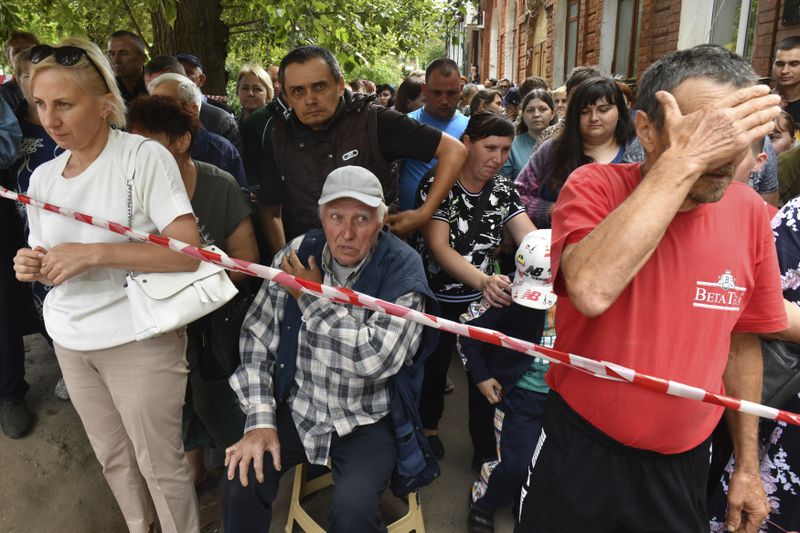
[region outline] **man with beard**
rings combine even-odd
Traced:
[[[715,45],[702,45],[661,58],[647,70],[640,81],[636,129],[647,158],[642,164],[586,165],[576,170],[562,189],[553,214],[552,268],[558,300],[556,349],[616,363],[640,372],[752,401],[760,401],[762,366],[758,335],[787,329],[776,256],[766,205],[746,184],[731,183],[735,170],[755,140],[769,133],[779,112],[779,98],[757,84],[752,67],[740,57]],[[711,434],[723,414],[724,408],[574,371],[554,364],[545,379],[551,388],[539,442],[521,492],[518,531],[530,532],[593,531],[662,531],[707,532],[706,494]],[[756,532],[769,511],[759,472],[757,417],[730,411],[725,414],[734,445],[735,471],[731,476],[726,530]]]

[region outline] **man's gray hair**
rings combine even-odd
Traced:
[[[177,83],[177,92],[178,99],[182,104],[189,105],[195,105],[199,109],[202,103],[202,93],[195,83],[185,76],[174,73],[165,73],[151,80],[147,87],[148,92],[151,93],[159,86],[165,83],[173,82]]]
[[[732,85],[735,89],[755,85],[757,77],[750,64],[740,56],[720,46],[707,44],[671,53],[652,64],[642,76],[637,93],[637,107],[646,113],[650,121],[659,131],[663,129],[664,123],[663,108],[654,95],[659,91],[671,92],[685,80],[695,78],[704,78],[723,84]]]
[[[376,208],[376,218],[382,222],[388,212],[388,208],[386,204],[382,201]],[[322,218],[322,212],[324,207],[329,204],[324,204],[320,205],[318,211],[320,218]]]
[[[388,212],[388,208],[384,202],[381,202],[377,208],[377,218],[382,221],[384,219]]]

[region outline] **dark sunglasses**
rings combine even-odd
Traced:
[[[101,71],[84,49],[74,46],[69,46],[53,47],[49,45],[37,45],[31,48],[31,64],[37,64],[51,55],[55,56],[56,61],[59,65],[68,67],[77,64],[80,59],[85,56],[89,62],[101,76],[104,79]]]

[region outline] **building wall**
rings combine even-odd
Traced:
[[[480,71],[482,81],[490,76],[490,54],[493,18],[498,18],[498,30],[496,38],[497,56],[495,73],[497,78],[510,77],[517,83],[533,73],[532,57],[538,13],[545,12],[547,35],[544,58],[546,80],[552,84],[562,84],[569,72],[565,72],[564,43],[565,24],[562,18],[566,17],[567,0],[482,0],[482,8],[485,12]],[[652,61],[677,48],[678,30],[680,23],[681,0],[640,0],[642,12],[640,46],[637,69],[640,74]],[[602,35],[604,10],[604,3],[616,0],[580,0],[576,58],[577,64],[599,65],[609,63],[607,50],[601,59],[601,41],[605,47],[614,40]],[[516,57],[509,72],[506,68],[507,39],[512,39]],[[506,21],[511,2],[516,2],[516,14],[513,28]],[[614,21],[606,20],[607,31],[616,31]]]
[[[542,11],[546,14],[545,77],[551,85],[562,84],[568,72],[564,68],[566,0],[482,0],[482,8],[485,12],[480,69],[482,80],[489,77],[489,53],[492,40],[492,19],[498,17],[497,47],[496,78],[509,77],[517,84],[532,73],[532,57],[537,14]],[[661,57],[681,47],[690,46],[706,41],[714,0],[640,0],[639,46],[636,61],[636,78],[640,76],[648,66]],[[614,37],[606,32],[616,32],[615,5],[604,5],[617,0],[580,0],[576,61],[578,65],[601,65],[608,70],[613,55]],[[784,26],[781,19],[785,0],[760,0],[757,14],[752,59],[753,67],[760,76],[769,76],[776,43],[786,37],[800,34],[800,25]],[[504,43],[513,38],[514,61],[510,69],[506,68],[506,55],[508,48]],[[513,25],[507,19],[508,9],[516,9]],[[509,5],[515,1],[515,8]]]
[[[599,65],[601,24],[603,0],[582,0],[580,3],[578,38],[578,46],[577,65]]]
[[[651,63],[671,52],[677,50],[679,34],[681,10],[681,0],[643,0],[637,73],[637,79]]]
[[[483,23],[483,28],[481,34],[482,43],[481,46],[481,57],[478,71],[481,82],[489,77],[490,50],[492,22],[494,14],[494,0],[481,0],[481,8],[484,12]]]
[[[769,77],[774,56],[774,49],[778,42],[787,37],[800,34],[800,25],[785,26],[782,22],[784,0],[760,0],[759,9],[756,25],[756,31],[752,61],[753,66],[758,76]]]

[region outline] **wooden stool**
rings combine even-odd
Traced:
[[[295,522],[307,533],[326,533],[323,529],[311,518],[301,505],[301,501],[306,497],[332,485],[332,474],[328,473],[310,481],[306,481],[307,463],[303,463],[296,466],[295,471],[290,506],[285,531],[287,533],[292,533]],[[387,526],[388,533],[408,533],[412,531],[419,533],[425,533],[423,516],[419,501],[418,493],[414,492],[408,495],[408,504],[409,508],[407,514]]]

